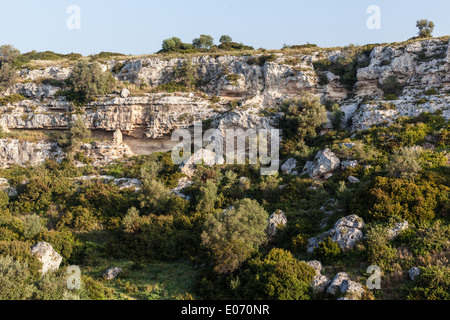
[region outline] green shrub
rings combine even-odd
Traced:
[[[408,300],[450,300],[450,268],[447,266],[432,266],[425,268],[420,268],[421,273],[415,280],[408,283],[401,289]]]
[[[390,245],[388,239],[388,231],[386,226],[379,224],[371,225],[366,227],[367,249],[368,257],[369,261],[372,265],[376,265],[382,269],[380,270],[387,271],[392,270],[392,264],[397,257],[397,250]]]
[[[67,82],[71,88],[71,92],[65,92],[68,99],[74,101],[79,104],[83,104],[92,100],[96,95],[103,95],[112,92],[115,86],[115,80],[110,72],[103,72],[99,63],[97,62],[89,63],[86,61],[80,61],[72,68],[72,72],[67,80]]]
[[[403,149],[399,150],[395,150],[391,160],[388,166],[388,170],[391,176],[393,177],[412,180],[417,176],[421,168],[419,161],[419,154],[416,150],[412,149]]]
[[[342,251],[338,244],[333,241],[332,240],[332,239],[328,237],[323,241],[318,244],[318,245],[314,250],[314,256],[318,259],[324,263],[329,264],[333,263],[334,262],[338,259],[342,252]]]
[[[42,228],[42,224],[41,219],[38,215],[34,214],[26,217],[24,223],[24,236],[26,239],[30,239],[39,234]]]
[[[285,114],[280,123],[280,127],[283,128],[283,132],[285,139],[294,138],[298,141],[299,140],[314,138],[317,134],[317,129],[328,120],[325,107],[320,103],[320,99],[313,94],[305,93],[299,99],[285,100],[281,106],[281,110]]]
[[[450,189],[446,186],[442,185],[437,185],[431,182],[425,181],[421,181],[417,183],[408,180],[398,179],[393,179],[382,177],[376,177],[372,184],[356,193],[352,200],[350,208],[354,213],[364,217],[370,221],[377,220],[388,221],[391,216],[399,216],[413,224],[425,222],[432,220],[438,214],[444,214],[445,204],[447,203]]]
[[[202,235],[202,244],[207,248],[211,250],[216,263],[215,270],[219,273],[227,273],[232,272],[238,268],[251,254],[260,245],[266,242],[266,233],[268,213],[254,200],[244,199],[235,202],[232,209],[224,211],[218,211],[207,216],[204,227],[204,231]]]
[[[387,77],[381,85],[382,90],[383,90],[386,95],[397,95],[401,93],[402,87],[397,78],[397,76],[393,75]]]
[[[3,97],[0,97],[0,105],[3,106],[9,104],[10,104],[21,101],[26,99],[25,97],[20,94],[19,94],[16,93],[11,95]],[[1,82],[1,78],[0,80]]]
[[[265,65],[267,61],[268,62],[272,62],[275,61],[277,57],[275,54],[270,54],[272,55],[266,55],[251,57],[247,59],[247,64],[250,65],[257,65],[261,67]]]
[[[274,248],[264,257],[259,256],[251,259],[244,265],[238,276],[240,280],[240,285],[237,290],[243,299],[260,300],[309,300],[311,295],[310,290],[310,284],[315,274],[315,270],[309,266],[305,262],[301,262],[294,258],[290,252],[278,248]]]
[[[34,286],[30,283],[29,278],[30,274],[28,270],[28,265],[15,260],[9,256],[0,256],[0,300],[26,300],[30,298],[35,290]]]

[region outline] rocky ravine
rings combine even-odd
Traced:
[[[188,128],[194,121],[212,119],[212,125],[223,131],[227,128],[268,128],[276,122],[276,118],[260,117],[260,110],[276,107],[284,99],[295,97],[305,91],[313,92],[325,99],[338,100],[345,115],[344,124],[349,124],[351,130],[363,130],[380,123],[388,123],[400,116],[414,116],[426,111],[442,110],[445,118],[450,119],[450,47],[447,39],[426,40],[374,47],[363,67],[357,70],[357,82],[352,90],[341,84],[339,76],[326,71],[327,85],[321,82],[312,63],[326,59],[332,62],[346,54],[344,50],[318,50],[309,54],[276,53],[275,58],[262,64],[251,62],[256,57],[244,56],[196,56],[189,58],[201,79],[201,93],[143,93],[139,96],[129,96],[129,92],[114,94],[102,97],[86,106],[82,118],[91,130],[99,132],[112,139],[113,132],[121,130],[125,144],[138,141],[145,142],[140,148],[135,148],[136,153],[145,153],[146,142],[165,140],[175,128]],[[40,84],[39,79],[48,78],[64,81],[70,73],[70,68],[55,65],[38,70],[22,70],[20,76],[24,81],[6,89],[4,96],[20,93],[29,99],[0,107],[0,125],[4,131],[20,129],[39,130],[66,130],[73,115],[73,106],[63,98],[55,95],[59,89],[50,85]],[[115,77],[119,80],[137,84],[147,84],[151,89],[174,80],[174,67],[179,65],[184,59],[165,59],[164,56],[120,61],[109,61],[103,65],[104,70],[111,69],[118,63],[123,63],[123,67]],[[58,152],[53,146],[43,146],[46,142],[30,145],[9,140],[1,141],[0,165],[6,165],[12,162],[23,164],[27,162],[36,163],[48,156],[50,150]],[[398,100],[386,102],[382,100],[383,92],[380,88],[386,79],[393,74],[404,88]],[[424,95],[424,89],[437,88],[437,93],[430,96]],[[240,101],[232,111],[228,102],[233,100]],[[131,153],[125,145],[117,155]],[[5,150],[5,145],[14,145],[13,152]],[[219,102],[211,100],[211,96],[218,96]],[[37,148],[42,152],[33,152]]]

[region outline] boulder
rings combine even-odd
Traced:
[[[118,274],[122,272],[122,269],[118,267],[114,267],[107,269],[103,275],[103,277],[107,280],[111,280],[115,279],[118,275]]]
[[[407,221],[405,220],[404,222],[400,222],[395,225],[392,229],[388,229],[388,239],[391,240],[395,239],[395,238],[405,230],[409,228],[409,225]]]
[[[297,160],[294,158],[289,158],[281,167],[281,171],[286,174],[295,174],[298,172],[294,171],[297,166]]]
[[[348,149],[353,149],[351,148],[355,147],[356,144],[354,143],[340,143],[340,147],[342,148],[344,147]]]
[[[349,168],[353,168],[357,166],[358,165],[358,161],[354,160],[350,161],[351,160],[345,160],[347,161],[342,161],[341,164],[341,170],[343,170],[343,171]]]
[[[343,272],[341,272],[337,274],[328,287],[326,292],[335,296],[340,294],[341,290],[341,284],[345,281],[346,281],[350,280],[347,273]]]
[[[317,246],[328,237],[329,237],[340,246],[342,250],[346,251],[350,250],[354,247],[356,243],[364,238],[362,231],[365,225],[363,219],[356,215],[353,215],[343,218],[336,222],[334,228],[315,237],[309,239],[308,241],[307,252],[312,253]]]
[[[121,97],[124,98],[128,98],[129,94],[130,96],[130,91],[128,89],[124,88],[125,89],[122,89],[121,93]]]
[[[268,224],[267,234],[271,237],[275,236],[278,230],[279,226],[285,226],[287,223],[287,219],[283,211],[279,210],[275,212],[269,217]]]
[[[324,151],[319,151],[316,155],[314,161],[308,161],[305,166],[303,170],[305,172],[313,179],[317,180],[321,179],[325,179],[330,177],[334,171],[340,167],[340,160],[336,156],[330,149],[326,148]]]
[[[359,183],[360,181],[359,179],[353,176],[348,176],[348,181],[353,184]]]
[[[37,242],[31,249],[31,254],[37,257],[42,264],[41,274],[45,274],[49,271],[53,271],[58,270],[59,266],[62,261],[62,256],[53,249],[52,245],[46,242]]]
[[[409,276],[412,281],[416,281],[415,280],[420,274],[420,269],[416,267],[414,267],[410,269],[408,273],[409,273]]]
[[[350,298],[353,300],[359,300],[363,297],[364,291],[364,287],[360,284],[351,280],[347,279],[348,280],[343,280],[340,286],[340,292],[344,294],[346,298]]]
[[[316,270],[316,275],[320,275],[322,270],[322,265],[320,261],[315,260],[307,262],[307,264],[311,267]]]
[[[313,279],[311,286],[313,290],[314,293],[324,293],[327,289],[328,288],[331,281],[325,276],[323,275],[316,275]]]

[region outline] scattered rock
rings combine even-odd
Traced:
[[[324,293],[327,289],[328,288],[331,281],[325,276],[319,274],[314,277],[312,282],[311,285],[312,288],[314,293]]]
[[[365,225],[363,219],[356,215],[353,215],[343,218],[336,222],[334,228],[315,237],[309,239],[307,248],[307,252],[312,253],[317,246],[328,237],[329,237],[340,246],[342,250],[347,251],[353,248],[357,242],[364,238],[362,231]]]
[[[360,181],[359,179],[353,176],[349,176],[348,179],[349,182],[353,184],[359,183]]]
[[[350,280],[347,273],[343,272],[339,272],[331,282],[326,292],[328,293],[336,296],[340,294],[341,290],[341,284],[345,281],[346,281]]]
[[[341,170],[345,171],[345,170],[349,168],[353,168],[357,166],[358,165],[358,161],[354,160],[350,161],[351,160],[345,160],[347,161],[342,161],[341,164]]]
[[[133,189],[137,191],[141,190],[142,184],[142,183],[139,179],[133,178],[116,178],[112,176],[102,175],[93,175],[89,176],[83,176],[75,178],[74,177],[74,181],[78,182],[85,181],[96,181],[96,180],[107,183],[111,182],[119,187],[120,190],[129,189]]]
[[[122,271],[122,269],[118,267],[112,267],[105,271],[105,274],[104,272],[103,277],[107,280],[112,280],[116,278]]]
[[[409,225],[407,221],[405,220],[404,222],[400,222],[396,224],[394,228],[388,230],[388,239],[391,240],[395,239],[395,238],[405,230],[409,228]]]
[[[307,262],[308,265],[312,267],[312,268],[316,270],[316,275],[320,275],[322,270],[322,265],[320,261],[314,260],[312,261]]]
[[[294,158],[289,158],[281,167],[281,171],[286,174],[295,174],[294,171],[297,166],[297,160]]]
[[[308,161],[305,166],[303,170],[305,172],[313,179],[317,180],[321,179],[325,179],[329,178],[332,174],[332,172],[339,168],[340,164],[340,160],[336,156],[331,150],[327,148],[327,149],[318,152],[316,156],[314,161]]]
[[[351,148],[355,147],[356,144],[354,143],[340,143],[340,146],[341,148],[344,147],[348,149],[353,149]]]
[[[360,284],[351,280],[347,279],[348,280],[343,280],[340,286],[340,289],[341,293],[345,294],[345,297],[350,298],[353,300],[359,300],[363,297],[364,291],[364,287]]]
[[[124,88],[125,89],[122,89],[121,93],[121,97],[124,98],[128,98],[129,94],[130,96],[130,91],[128,89]]]
[[[184,177],[180,179],[179,178],[177,187],[171,190],[171,192],[181,197],[182,198],[187,200],[190,201],[191,199],[190,197],[182,193],[182,192],[186,187],[191,186],[194,182],[186,177]]]
[[[16,188],[10,186],[9,182],[10,181],[4,178],[0,178],[0,190],[4,191],[9,197],[13,197],[18,196],[18,192]]]
[[[37,257],[42,264],[41,274],[45,274],[49,271],[53,271],[58,270],[59,266],[62,261],[62,256],[53,249],[52,245],[46,242],[37,242],[31,249],[31,254]]]
[[[287,219],[283,211],[279,210],[278,210],[272,214],[269,218],[268,224],[267,234],[271,237],[275,236],[280,225],[281,226],[285,226],[287,223]]]
[[[415,267],[414,267],[410,269],[408,273],[409,273],[409,276],[412,281],[416,281],[415,280],[420,274],[421,273],[419,268]]]

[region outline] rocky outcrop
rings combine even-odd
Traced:
[[[197,164],[203,164],[209,166],[213,166],[217,164],[223,164],[224,162],[223,157],[217,155],[213,152],[207,149],[201,149],[196,152],[187,160],[182,164],[180,166],[181,172],[186,175],[190,177],[194,175],[196,167],[194,166]]]
[[[363,219],[355,215],[352,215],[338,220],[332,229],[315,237],[309,239],[308,242],[307,251],[310,253],[314,252],[314,249],[322,242],[327,238],[330,237],[332,241],[336,242],[342,250],[347,251],[351,249],[355,246],[357,242],[362,240],[364,237],[362,230],[365,225]]]
[[[269,237],[272,237],[276,235],[278,230],[280,226],[285,226],[287,223],[287,219],[283,211],[282,210],[278,210],[271,215],[270,216],[268,222],[268,226],[267,233]]]
[[[391,123],[400,116],[416,116],[423,112],[442,110],[445,118],[450,120],[450,98],[447,93],[450,83],[449,44],[446,38],[414,41],[374,47],[370,55],[363,59],[364,67],[357,69],[357,82],[353,90],[343,85],[339,75],[314,69],[314,62],[329,60],[332,64],[352,51],[346,49],[328,50],[318,49],[305,54],[288,50],[278,53],[249,56],[229,55],[199,55],[169,59],[165,56],[156,55],[146,58],[137,58],[109,61],[102,65],[103,69],[111,68],[119,62],[125,66],[114,76],[119,80],[128,81],[137,85],[147,84],[149,89],[176,80],[174,71],[187,59],[191,60],[195,77],[202,80],[198,89],[201,93],[153,93],[149,90],[134,97],[129,89],[124,88],[109,95],[103,96],[83,107],[82,119],[91,130],[111,133],[121,131],[124,142],[127,137],[152,140],[165,138],[178,128],[189,128],[196,121],[208,120],[223,133],[228,129],[269,129],[274,127],[280,114],[276,108],[285,99],[294,98],[307,91],[328,99],[340,100],[341,109],[344,113],[343,126],[348,125],[353,131],[365,130],[375,125]],[[44,84],[43,79],[66,80],[72,68],[59,65],[47,66],[38,69],[21,71],[21,81],[0,94],[7,95],[19,92],[28,99],[0,107],[0,124],[5,131],[16,129],[45,130],[67,130],[74,111],[71,103],[56,95],[60,87]],[[329,163],[322,167],[313,161],[307,164],[305,171],[316,179],[330,178],[338,159],[325,156],[322,160]],[[384,101],[381,86],[389,76],[396,76],[403,89],[398,100]],[[431,96],[423,95],[424,89],[436,88],[439,93]],[[352,167],[354,163],[344,163],[342,169]],[[260,116],[270,110],[271,116]],[[354,94],[356,99],[348,99],[349,94]],[[214,94],[219,99],[211,99]],[[369,95],[372,99],[362,99]],[[112,143],[120,144],[120,139]]]
[[[116,178],[112,176],[100,175],[92,175],[90,176],[85,176],[74,178],[74,181],[78,182],[89,181],[98,181],[108,183],[112,183],[117,186],[121,190],[128,189],[132,189],[136,191],[137,191],[141,190],[142,184],[142,183],[139,179],[133,178]]]
[[[71,72],[71,68],[67,68],[59,66],[52,66],[33,70],[21,70],[21,77],[27,80],[52,79],[62,81],[68,78]]]
[[[4,167],[12,165],[37,165],[49,159],[55,160],[59,162],[63,159],[65,155],[61,148],[56,143],[41,141],[36,143],[14,139],[0,139],[0,166]]]
[[[4,178],[0,178],[0,190],[6,192],[6,194],[10,197],[14,197],[18,195],[18,192],[16,188],[10,186],[9,182],[10,181]]]
[[[49,85],[38,84],[29,82],[31,83],[24,83],[16,84],[8,89],[4,94],[9,95],[17,93],[30,98],[54,98],[56,93],[60,90],[60,88]]]
[[[394,45],[380,46],[373,49],[370,56],[370,64],[366,68],[362,68],[357,71],[357,78],[356,91],[359,96],[365,96],[382,95],[380,88],[388,76],[396,76],[401,85],[407,88],[422,86],[439,86],[449,82],[450,78],[448,74],[448,54],[449,46],[448,39],[431,39],[429,40],[420,40],[400,45]]]
[[[444,119],[450,119],[450,97],[446,95],[435,96],[431,99],[427,96],[420,97],[421,94],[423,94],[423,90],[411,90],[403,95],[400,99],[392,101],[374,101],[363,104],[356,108],[354,113],[349,115],[352,120],[351,130],[358,131],[366,130],[376,125],[391,125],[398,117],[416,117],[425,112],[433,113],[439,110],[442,110]],[[418,94],[420,96],[415,98]]]
[[[52,245],[46,242],[37,242],[31,249],[31,254],[37,257],[40,262],[42,263],[42,267],[41,272],[43,275],[49,271],[53,271],[58,270],[59,266],[62,261],[62,256],[53,249]]]
[[[274,128],[269,118],[265,117],[261,117],[250,113],[246,111],[238,111],[234,112],[230,112],[219,118],[212,123],[212,126],[216,128],[221,131],[224,137],[226,136],[226,129],[233,129],[235,130],[240,129],[244,130],[253,129],[257,130],[262,129],[270,130]]]
[[[331,177],[332,173],[340,167],[340,160],[336,156],[330,149],[326,148],[326,149],[317,153],[315,157],[314,161],[308,161],[305,166],[303,170],[305,172],[313,179],[317,180],[322,179],[327,179]]]
[[[94,142],[90,144],[85,143],[81,145],[81,150],[86,156],[92,160],[92,166],[103,166],[107,165],[116,160],[119,160],[124,158],[128,158],[134,155],[134,154],[128,146],[123,144],[117,145],[105,142]]]

